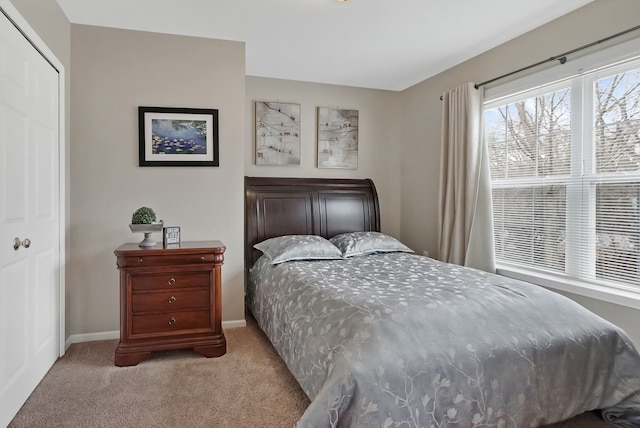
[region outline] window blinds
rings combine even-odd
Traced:
[[[485,105],[485,131],[489,151],[492,183],[496,255],[497,261],[547,273],[564,275],[613,287],[633,288],[640,292],[640,59],[536,88]]]

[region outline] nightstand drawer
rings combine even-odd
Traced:
[[[209,289],[201,289],[203,290],[183,291],[174,291],[143,293],[134,293],[132,296],[132,313],[155,312],[161,312],[202,309],[208,309],[210,306],[210,294]]]
[[[125,257],[123,267],[128,267],[132,268],[137,267],[163,266],[170,265],[176,266],[183,265],[194,265],[208,263],[214,263],[216,255],[212,253],[205,254],[183,254],[161,255],[141,255],[133,257]]]
[[[184,330],[204,329],[211,328],[210,312],[207,310],[199,311],[175,312],[168,313],[144,315],[134,315],[132,318],[132,334],[134,335],[150,333],[177,332]],[[186,333],[191,333],[187,330]]]
[[[210,271],[203,271],[201,272],[177,273],[173,274],[169,273],[165,274],[149,274],[142,276],[135,275],[131,277],[132,287],[132,291],[158,290],[167,289],[192,288],[202,288],[210,286]]]

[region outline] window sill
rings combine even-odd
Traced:
[[[517,267],[501,265],[497,267],[497,273],[504,276],[528,282],[551,289],[570,293],[635,309],[640,309],[640,291],[636,292],[606,287],[600,285],[563,278],[537,272],[532,272],[516,268]]]

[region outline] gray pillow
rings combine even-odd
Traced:
[[[273,265],[294,260],[314,260],[343,259],[342,254],[340,250],[325,238],[315,235],[287,235],[268,239],[254,245],[254,248],[259,250],[270,259]]]
[[[342,253],[343,257],[349,257],[365,255],[376,253],[397,252],[407,252],[411,253],[415,252],[394,238],[379,232],[350,232],[337,235],[330,239],[330,242],[334,244]]]

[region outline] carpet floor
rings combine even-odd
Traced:
[[[73,344],[63,357],[56,362],[9,425],[10,428],[27,427],[201,427],[292,427],[308,406],[309,401],[253,319],[248,316],[247,327],[224,330],[227,341],[227,354],[218,358],[204,358],[189,350],[152,353],[152,358],[132,367],[117,367],[112,363],[117,340]],[[585,413],[565,422],[548,426],[555,428],[608,428],[612,427],[593,413]]]

